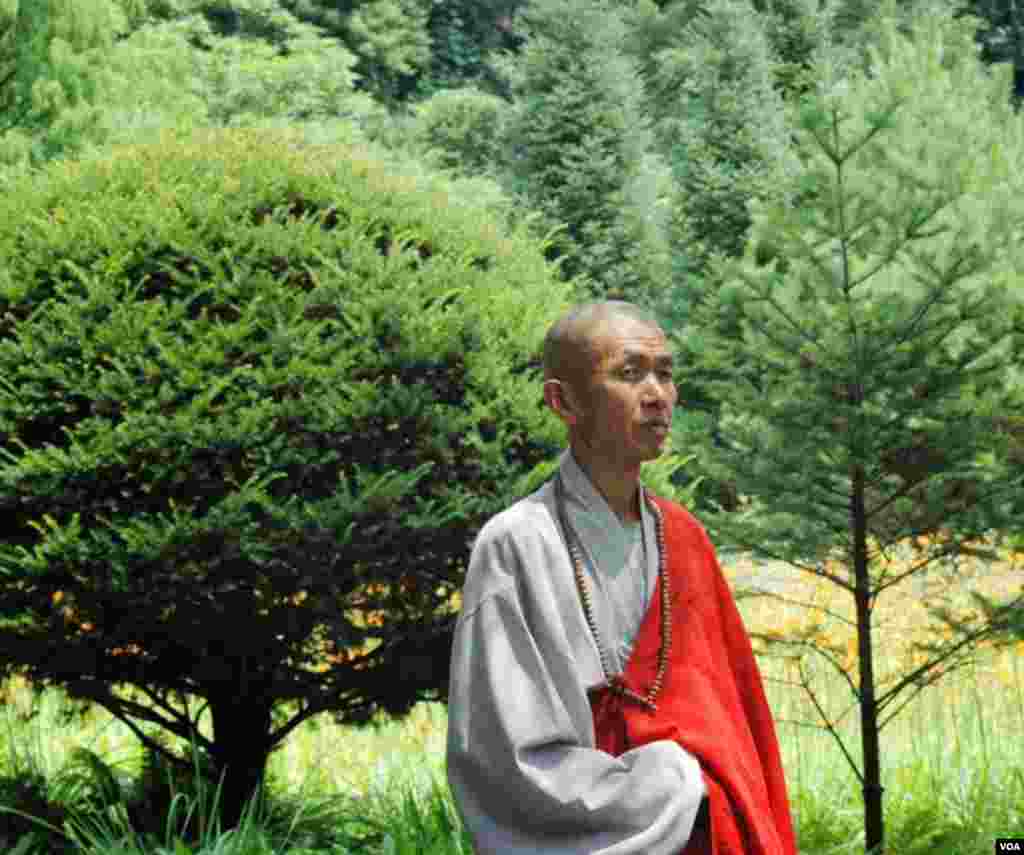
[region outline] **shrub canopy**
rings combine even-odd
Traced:
[[[325,710],[346,721],[364,721],[378,709],[401,714],[419,700],[446,694],[453,594],[460,585],[469,544],[482,520],[508,503],[533,467],[559,450],[561,426],[543,409],[536,371],[541,338],[569,295],[535,239],[461,198],[457,182],[430,179],[365,147],[312,145],[294,132],[218,131],[114,150],[89,161],[63,162],[12,182],[0,206],[0,513],[8,539],[0,545],[0,667],[102,704],[125,721],[148,720],[201,745],[228,774],[223,798],[227,815],[249,791],[270,749],[303,719]],[[203,738],[179,701],[186,693],[209,701],[214,739]],[[166,709],[141,707],[117,692],[118,683],[142,687]],[[275,714],[282,700],[295,712],[285,721]]]

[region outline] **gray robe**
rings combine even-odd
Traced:
[[[558,524],[551,482],[490,520],[481,531],[473,547],[453,647],[448,715],[447,772],[451,789],[479,855],[527,853],[570,855],[678,855],[688,840],[705,788],[697,760],[673,741],[656,741],[615,757],[595,748],[593,721],[586,690],[604,680],[598,653],[578,597],[568,552]],[[560,464],[567,491],[569,521],[585,547],[585,572],[599,633],[613,674],[623,669],[655,586],[658,562],[654,519],[641,501],[641,525],[624,527],[567,451]]]

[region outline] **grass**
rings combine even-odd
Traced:
[[[898,855],[979,855],[993,852],[995,838],[1024,835],[1024,642],[1008,647],[981,646],[975,660],[923,691],[881,732],[881,758],[885,791],[886,851]],[[802,853],[863,853],[863,818],[858,781],[832,736],[819,727],[821,720],[805,691],[792,685],[796,668],[776,658],[758,657],[777,726]],[[972,609],[971,590],[1001,597],[1020,590],[1024,566],[1017,555],[1013,563],[995,567],[973,559],[962,559],[930,572],[926,581],[909,580],[878,599],[873,621],[881,630],[874,643],[879,684],[886,684],[923,660],[912,643],[949,635],[928,609],[941,602],[963,617]],[[859,715],[849,691],[831,668],[820,666],[810,682],[854,758],[860,759]],[[809,609],[770,598],[748,598],[739,604],[749,631],[773,629],[783,635],[808,624]],[[826,607],[847,621],[853,617],[851,599],[831,586],[809,579],[785,592],[787,599]],[[853,630],[836,619],[824,619],[820,635],[848,654],[847,667],[855,668]]]
[[[132,732],[98,708],[70,724],[68,701],[59,690],[48,690],[36,704],[26,686],[14,679],[7,684],[0,722],[0,807],[0,850],[19,855],[66,852],[87,855],[344,855],[359,853],[472,853],[444,778],[445,708],[438,704],[420,704],[404,723],[380,719],[363,728],[341,727],[326,719],[305,722],[270,759],[268,766],[268,798],[233,831],[223,832],[214,820],[217,792],[147,767]],[[979,855],[992,852],[994,837],[1024,836],[1024,673],[1019,648],[983,649],[977,661],[921,694],[882,734],[887,851],[896,855]],[[803,855],[837,855],[864,851],[858,782],[829,734],[812,727],[814,712],[802,692],[784,684],[788,667],[777,659],[760,659],[777,725]],[[879,620],[893,622],[879,656],[887,666],[905,665],[907,635],[923,630],[922,591],[910,591],[879,611]],[[740,601],[748,627],[784,629],[805,618],[803,610],[757,597]],[[845,698],[841,681],[821,671],[816,678],[828,708],[839,709]],[[857,758],[860,753],[855,712],[836,725]],[[974,579],[993,588],[1006,580],[978,570]],[[804,593],[811,600],[823,594],[810,585]]]

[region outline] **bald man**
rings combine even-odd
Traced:
[[[488,521],[474,542],[452,654],[447,754],[449,783],[478,853],[649,855],[795,855],[796,851],[775,731],[748,638],[704,530],[682,507],[649,494],[640,484],[640,465],[659,456],[668,435],[677,394],[673,379],[673,353],[654,317],[632,304],[610,301],[576,307],[551,327],[544,346],[544,400],[568,428],[569,446],[552,481]]]

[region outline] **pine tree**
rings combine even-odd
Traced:
[[[491,94],[507,94],[493,91],[496,81],[486,62],[487,56],[498,49],[511,47],[520,40],[511,29],[511,15],[524,0],[445,0],[447,2],[431,4],[428,23],[433,55],[429,80],[419,88],[427,97],[440,89],[459,88],[472,84]]]
[[[835,33],[836,0],[832,0],[823,6],[816,0],[751,0],[764,24],[764,30],[777,62],[774,71],[775,86],[785,101],[790,102],[807,93],[814,83],[807,77],[816,53],[833,40]]]
[[[747,207],[751,199],[767,200],[789,189],[798,164],[791,152],[786,106],[774,86],[777,61],[761,20],[747,0],[712,0],[705,5],[706,15],[691,21],[679,35],[677,47],[663,51],[647,85],[657,97],[659,121],[655,128],[660,151],[669,155],[675,181],[670,216],[670,232],[677,284],[693,292],[689,301],[700,299],[711,256],[717,253],[735,257],[742,254],[750,222]]]
[[[890,672],[875,655],[900,643],[872,620],[880,599],[916,580],[955,575],[959,556],[1014,523],[1011,512],[1021,478],[1010,469],[1002,420],[1022,414],[1022,396],[1014,370],[1022,352],[1019,318],[1024,257],[1019,247],[1019,225],[1024,217],[1024,183],[1015,165],[1024,157],[1024,120],[1014,115],[1005,98],[1008,66],[991,76],[978,64],[971,25],[935,11],[917,20],[912,40],[902,37],[890,3],[868,72],[841,79],[824,64],[816,70],[822,83],[802,101],[795,140],[805,166],[800,183],[814,191],[811,202],[797,208],[777,202],[752,205],[752,239],[741,260],[716,264],[724,286],[707,300],[680,338],[699,339],[697,372],[717,377],[710,385],[722,408],[716,439],[695,433],[688,441],[710,474],[732,480],[746,501],[739,512],[706,517],[718,540],[781,561],[828,584],[840,601],[836,612],[856,626],[850,649],[825,630],[828,614],[814,613],[805,633],[777,641],[797,660],[802,682],[864,787],[866,850],[880,853],[884,839],[880,732],[914,695],[972,656],[994,627],[982,614],[962,621],[952,637],[937,632]],[[819,695],[807,676],[815,662],[837,671],[860,715],[860,763],[835,724],[838,714]],[[718,324],[723,311],[738,318],[739,335],[725,335]],[[756,247],[766,241],[778,249],[778,259],[760,265]]]
[[[518,58],[495,61],[495,66],[510,79],[514,105],[502,140],[508,188],[544,215],[549,226],[564,227],[551,256],[559,259],[566,277],[587,276],[592,295],[615,294],[650,305],[665,286],[667,247],[658,227],[653,201],[638,202],[636,193],[649,163],[651,138],[638,101],[641,85],[634,63],[621,51],[626,29],[616,6],[599,0],[537,0],[516,15],[514,27],[527,38]]]
[[[963,0],[959,14],[976,16],[980,21],[976,39],[982,47],[981,61],[988,63],[1001,62],[1012,62],[1014,70],[1012,90],[1010,94],[1018,107],[1024,99],[1024,8],[1015,0]]]

